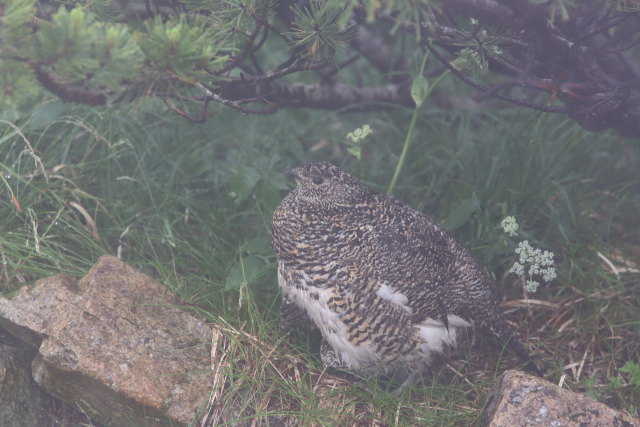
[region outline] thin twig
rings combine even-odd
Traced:
[[[264,75],[250,76],[246,76],[229,79],[225,81],[234,83],[239,82],[253,84],[263,82],[280,78],[293,73],[301,71],[316,70],[324,67],[327,65],[322,61],[302,61],[296,60],[290,65],[284,68],[276,69]]]
[[[254,16],[254,18],[256,25],[252,33],[247,36],[247,42],[245,46],[238,54],[231,58],[227,64],[220,69],[208,71],[211,75],[222,75],[232,70],[250,54],[253,53],[254,43],[263,26],[266,21],[269,8],[269,0],[263,0],[262,8],[259,16]]]
[[[234,101],[229,100],[224,98],[218,94],[212,93],[210,94],[209,99],[226,106],[237,110],[242,112],[246,114],[261,115],[270,115],[275,113],[278,111],[278,107],[272,103],[269,107],[262,109],[256,109],[245,107],[241,104],[245,103],[242,100]]]
[[[574,42],[578,42],[584,39],[603,32],[620,24],[630,17],[638,14],[638,12],[633,12],[629,13],[626,13],[618,16],[617,19],[613,18],[607,23],[575,38],[574,37]]]
[[[429,40],[425,38],[424,43],[433,55],[450,71],[459,79],[476,89],[485,92],[489,92],[491,89],[469,78],[459,71],[439,52],[433,46]],[[567,108],[565,107],[549,106],[533,103],[527,100],[514,98],[510,96],[498,93],[494,93],[494,97],[507,101],[511,103],[544,112],[553,113],[567,113]]]

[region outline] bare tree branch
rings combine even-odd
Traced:
[[[50,91],[63,101],[96,106],[106,104],[107,99],[105,94],[96,92],[83,88],[78,83],[63,83],[59,77],[48,71],[38,64],[32,63],[31,65],[36,77],[42,86]]]
[[[184,15],[207,19],[224,15],[230,10],[239,12],[237,21],[223,28],[233,30],[228,44],[213,50],[216,59],[228,55],[228,61],[218,69],[208,71],[207,55],[189,70],[151,60],[137,76],[123,76],[117,94],[111,86],[101,85],[93,71],[66,77],[60,62],[67,60],[70,51],[64,47],[57,55],[42,55],[41,60],[6,58],[26,62],[33,70],[38,83],[64,101],[97,105],[128,100],[140,96],[158,96],[178,115],[196,122],[204,121],[211,113],[207,110],[214,103],[249,114],[272,114],[281,108],[312,108],[357,111],[414,105],[408,89],[414,76],[408,66],[413,57],[395,49],[397,27],[403,43],[415,50],[428,50],[439,62],[427,64],[426,75],[440,74],[443,66],[458,79],[477,90],[475,100],[500,99],[524,107],[551,113],[565,113],[587,130],[614,129],[622,135],[640,137],[640,61],[638,57],[640,38],[640,11],[617,4],[594,0],[562,1],[563,13],[552,7],[558,3],[527,0],[440,0],[411,2],[411,11],[406,4],[381,1],[373,24],[364,18],[371,10],[362,2],[354,8],[336,9],[308,8],[299,13],[296,8],[307,3],[303,0],[260,0],[200,8],[172,0],[149,1],[138,0],[131,2],[115,2],[119,20],[138,20],[160,15],[169,21]],[[275,67],[266,49],[286,49],[288,58]],[[306,71],[315,71],[305,76],[305,83],[292,83],[292,77]],[[41,13],[38,20],[50,21],[53,15]],[[354,11],[351,16],[340,16],[345,11]],[[378,85],[364,85],[368,81],[379,81]],[[345,24],[352,37],[345,37]]]
[[[456,77],[486,94],[521,105],[545,111],[564,112],[586,129],[596,131],[611,128],[626,136],[640,136],[640,89],[638,80],[639,70],[638,62],[624,54],[635,42],[640,29],[637,12],[613,13],[614,7],[605,2],[581,8],[579,4],[570,10],[570,18],[567,22],[551,17],[549,5],[521,0],[440,0],[443,10],[477,19],[481,25],[505,30],[502,56],[487,55],[492,70],[510,75],[511,79],[487,87],[454,68],[450,63],[456,56],[455,35],[459,33],[454,23],[446,25],[439,21],[450,15],[444,12],[432,18],[430,23],[424,23],[423,33],[429,34],[433,41],[424,41],[431,51]],[[548,107],[529,100],[516,99],[507,93],[519,87],[549,92],[552,100],[559,99],[565,107]],[[627,38],[616,37],[617,33],[610,30],[623,27],[627,25]],[[451,53],[451,59],[433,47],[434,42]]]
[[[433,55],[450,71],[459,79],[468,84],[476,89],[491,95],[495,97],[512,103],[518,105],[546,112],[555,113],[563,113],[567,111],[565,108],[561,107],[547,106],[533,103],[523,99],[514,98],[507,95],[500,94],[497,90],[499,88],[492,89],[476,82],[459,71],[431,45],[427,38],[425,40],[426,45]]]
[[[332,85],[310,84],[288,84],[278,80],[267,81],[254,85],[246,85],[242,83],[229,83],[221,88],[220,95],[226,99],[233,100],[241,100],[249,98],[261,99],[280,108],[295,108],[340,109],[347,108],[353,111],[366,111],[391,107],[395,105],[413,106],[413,102],[407,91],[394,84],[378,86],[355,87],[341,83]]]

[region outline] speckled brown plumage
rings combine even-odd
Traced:
[[[529,358],[523,346],[514,338],[499,309],[497,297],[489,285],[485,272],[466,249],[432,220],[416,210],[389,197],[370,190],[344,171],[327,162],[306,163],[288,173],[296,179],[297,187],[286,196],[274,213],[272,224],[272,245],[278,257],[278,280],[283,292],[282,322],[299,322],[308,316],[321,331],[324,339],[321,349],[322,360],[326,365],[372,376],[403,370],[418,371],[427,366],[432,351],[442,351],[444,345],[455,345],[457,329],[475,323],[489,328],[502,343],[508,343],[523,358]]]

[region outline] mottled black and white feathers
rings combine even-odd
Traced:
[[[286,196],[274,213],[271,232],[272,244],[278,258],[278,281],[283,293],[282,313],[284,322],[299,322],[309,318],[323,334],[321,353],[325,365],[372,376],[403,370],[418,371],[428,364],[432,351],[441,352],[444,346],[455,346],[457,329],[475,324],[488,327],[502,343],[508,343],[523,358],[529,358],[523,346],[514,338],[499,309],[497,297],[489,285],[487,275],[466,249],[432,220],[409,206],[367,188],[346,172],[327,162],[306,163],[288,172],[296,181],[297,187]]]

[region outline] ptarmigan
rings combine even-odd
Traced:
[[[297,182],[297,187],[288,194],[274,212],[271,233],[272,245],[278,259],[278,281],[283,293],[282,312],[283,322],[291,323],[308,316],[322,333],[321,357],[325,365],[370,377],[404,372],[407,376],[423,370],[428,365],[432,352],[443,352],[443,347],[456,345],[456,330],[475,323],[488,328],[502,344],[508,344],[522,359],[529,360],[528,354],[503,317],[498,306],[498,300],[482,267],[475,261],[470,252],[434,221],[407,205],[367,188],[346,172],[327,162],[306,163],[286,173]]]

